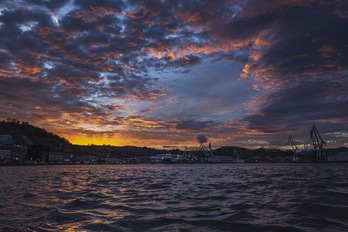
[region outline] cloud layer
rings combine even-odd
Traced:
[[[318,1],[233,0],[201,1],[192,0],[104,1],[65,0],[57,1],[25,0],[5,0],[0,3],[0,98],[0,114],[3,118],[12,117],[32,123],[64,136],[74,143],[84,143],[151,146],[194,145],[197,134],[206,134],[214,146],[230,145],[251,146],[282,146],[286,144],[287,134],[292,133],[299,143],[308,143],[309,128],[315,123],[329,142],[328,146],[348,145],[346,140],[348,113],[347,77],[348,61],[348,4],[341,1],[324,0]]]

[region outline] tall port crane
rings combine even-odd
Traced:
[[[310,132],[310,140],[316,153],[317,158],[317,162],[320,162],[327,161],[327,157],[324,151],[323,145],[327,143],[321,138],[321,137],[315,125],[314,124]]]
[[[289,135],[288,142],[288,143],[286,144],[291,145],[293,154],[293,161],[298,161],[299,159],[297,152],[299,151],[299,149],[296,145],[291,135]]]
[[[289,135],[288,142],[288,143],[286,144],[291,145],[293,153],[295,153],[299,150],[294,141],[291,135]]]
[[[213,156],[212,148],[210,142],[208,148],[206,147],[204,143],[200,143],[200,145],[199,150],[203,152],[204,153],[204,157],[208,157]]]

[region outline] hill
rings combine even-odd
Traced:
[[[329,148],[325,149],[326,153],[329,154],[337,154],[343,152],[348,152],[348,148],[346,147],[340,147],[336,148]]]
[[[32,125],[27,122],[21,122],[15,119],[8,118],[6,121],[0,121],[0,135],[10,135],[16,144],[23,145],[32,145],[30,144],[38,145],[42,145],[44,148],[52,150],[61,150],[68,151],[71,149],[71,145],[69,141],[59,136],[47,131],[46,130]]]
[[[139,147],[129,146],[119,147],[107,145],[100,145],[102,146],[94,145],[89,146],[81,145],[73,145],[67,140],[57,135],[47,131],[46,130],[32,125],[27,122],[21,122],[18,120],[12,118],[8,118],[7,120],[0,121],[0,135],[10,135],[14,141],[15,144],[22,145],[42,145],[45,150],[47,149],[51,151],[58,151],[76,154],[79,155],[92,155],[105,156],[116,157],[154,155],[161,153],[165,153],[169,151],[163,150],[159,150],[151,148],[143,147]],[[178,153],[178,150],[172,150],[172,154]]]
[[[125,146],[121,147],[108,145],[93,145],[89,146],[83,145],[72,145],[72,153],[76,154],[77,155],[96,155],[100,157],[112,157],[121,158],[139,156],[149,156],[171,152],[173,154],[178,154],[181,153],[177,150],[168,151],[166,150],[161,150],[152,148],[144,147]]]

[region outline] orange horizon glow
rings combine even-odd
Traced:
[[[78,134],[71,135],[65,134],[63,137],[68,140],[71,144],[76,145],[80,145],[84,146],[93,145],[101,146],[105,145],[116,146],[122,147],[123,146],[149,147],[159,149],[164,149],[164,147],[191,147],[189,148],[199,147],[198,143],[194,141],[183,144],[181,143],[175,143],[157,139],[147,139],[141,140],[134,138],[124,138],[121,134],[117,134],[110,136],[102,136],[104,135],[93,136],[87,134],[77,133]]]

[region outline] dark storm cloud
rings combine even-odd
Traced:
[[[215,53],[214,57],[216,57],[213,62],[218,62],[222,60],[226,60],[235,61],[242,63],[246,63],[250,61],[249,58],[250,54],[249,49],[252,47],[250,46],[245,46],[237,50],[234,50],[218,55],[217,58]]]
[[[169,105],[162,108],[173,114],[167,117],[168,122],[161,122],[162,127],[180,131],[193,131],[215,128],[223,124],[214,120],[200,120],[188,119],[192,113],[197,118],[215,118],[210,115],[224,115],[241,98],[244,102],[249,95],[233,86],[247,87],[245,84],[232,83],[231,78],[216,71],[223,62],[230,62],[233,67],[237,63],[241,66],[246,64],[242,76],[250,79],[258,93],[249,103],[250,115],[230,115],[239,118],[238,125],[243,132],[250,130],[256,133],[277,133],[290,130],[294,126],[316,121],[342,122],[347,116],[345,92],[348,62],[347,3],[342,1],[252,0],[220,0],[216,1],[178,0],[173,1],[159,0],[134,1],[64,0],[58,1],[30,0],[17,1],[9,0],[0,2],[0,78],[3,97],[7,99],[1,102],[4,114],[27,111],[41,118],[39,111],[31,110],[31,106],[47,109],[46,116],[58,109],[62,117],[67,113],[83,119],[90,117],[98,123],[104,124],[102,117],[114,118],[118,111],[127,110],[123,123],[155,128],[160,107],[156,108],[150,103],[161,103],[165,99],[172,103],[179,99],[191,104],[195,112],[187,112],[188,107],[173,103],[176,113]],[[215,68],[198,74],[199,78],[188,76],[194,67],[204,64],[209,59],[216,63]],[[172,93],[165,75],[169,73],[182,74],[187,80],[176,79],[177,93]],[[140,117],[134,118],[127,114],[145,113],[153,112],[153,118]],[[151,105],[147,107],[135,104],[127,108],[126,99]],[[17,96],[13,94],[22,91],[23,95]],[[249,88],[245,92],[254,93]]]
[[[110,79],[110,86],[108,90],[104,90],[112,95],[109,96],[114,96],[119,98],[123,98],[130,95],[137,99],[141,99],[145,100],[147,99],[151,100],[151,96],[161,95],[160,91],[154,90],[150,91],[148,90],[152,88],[148,86],[153,84],[151,79],[142,77],[135,75],[129,74],[131,75],[127,75],[127,78],[118,79],[117,77],[115,78]]]
[[[329,3],[296,4],[279,6],[278,11],[274,12],[274,9],[269,9],[271,12],[263,12],[262,16],[267,18],[272,16],[273,20],[269,21],[268,19],[258,21],[264,23],[271,22],[271,25],[256,31],[263,34],[259,37],[268,45],[256,47],[254,51],[255,58],[251,63],[251,74],[263,75],[281,82],[285,82],[289,75],[293,76],[306,74],[313,75],[320,75],[337,71],[341,72],[347,70],[348,58],[348,47],[345,45],[348,38],[348,32],[342,29],[348,25],[347,19],[343,18],[337,16],[336,12],[338,5],[333,2]],[[261,17],[258,14],[255,18]]]
[[[340,77],[340,80],[322,79],[303,81],[300,85],[269,94],[265,98],[261,100],[259,112],[253,115],[245,117],[242,121],[247,121],[246,130],[257,131],[261,133],[286,133],[299,132],[313,124],[325,124],[325,127],[329,127],[338,131],[348,129],[344,126],[348,121],[348,107],[347,90],[348,86],[347,75]]]
[[[44,6],[51,10],[55,10],[60,8],[62,7],[70,1],[68,0],[49,0],[51,1],[43,0],[27,0],[26,2],[29,4],[35,5],[41,7],[39,6]]]
[[[15,10],[3,10],[0,18],[3,23],[1,29],[6,36],[1,38],[3,46],[2,59],[8,62],[4,66],[11,62],[15,63],[15,67],[21,75],[32,76],[36,75],[45,76],[51,83],[55,79],[57,83],[63,81],[69,85],[74,86],[72,90],[80,97],[99,90],[94,88],[105,89],[97,85],[93,87],[85,82],[90,81],[98,82],[100,76],[97,72],[114,71],[118,73],[118,80],[125,80],[117,82],[117,88],[127,90],[123,93],[132,94],[135,96],[144,95],[142,91],[145,93],[151,92],[146,83],[148,78],[133,78],[134,75],[129,73],[127,69],[136,63],[136,57],[124,55],[118,59],[121,63],[113,65],[106,65],[108,56],[115,54],[120,54],[138,53],[139,49],[140,43],[137,39],[130,40],[126,35],[123,40],[106,33],[102,30],[105,23],[111,21],[105,21],[103,11],[105,8],[112,9],[117,12],[116,8],[123,4],[111,2],[107,3],[81,1],[76,4],[92,11],[96,6],[102,15],[88,22],[88,18],[80,16],[82,9],[74,10],[59,20],[59,29],[57,25],[40,23],[48,21],[52,23],[52,19],[47,12],[35,11],[31,12],[23,11],[23,9]],[[33,21],[35,23],[25,32],[19,27]],[[38,70],[33,74],[24,70],[29,66],[34,66]],[[51,67],[44,71],[45,62],[51,62]],[[116,82],[112,81],[109,89],[116,89],[113,85]],[[117,96],[121,95],[117,90]],[[143,69],[142,74],[147,72]]]
[[[104,9],[121,10],[124,5],[123,1],[103,0],[105,1],[91,0],[76,0],[74,1],[76,5],[81,7],[83,9],[88,9],[95,8]]]
[[[348,61],[348,47],[345,45],[348,38],[348,32],[342,29],[348,25],[346,20],[333,17],[333,9],[326,7],[318,7],[317,12],[310,9],[303,9],[295,17],[300,17],[304,19],[309,17],[305,23],[293,22],[289,20],[287,24],[282,28],[288,31],[283,30],[278,34],[281,36],[264,55],[264,60],[260,61],[269,64],[275,64],[275,68],[283,71],[284,74],[291,74],[317,72],[320,74],[332,71],[338,71],[343,69],[347,69]]]
[[[182,58],[176,59],[170,63],[169,64],[168,66],[177,67],[181,67],[183,68],[195,65],[199,63],[200,63],[200,58],[197,56],[190,55]]]
[[[175,129],[180,130],[199,131],[207,129],[212,127],[218,125],[218,123],[213,121],[200,121],[188,119],[189,120],[183,120],[175,122],[176,126],[175,125]]]
[[[79,18],[78,15],[75,15],[80,11],[74,11],[76,12],[71,12],[71,14],[64,17],[60,22],[61,28],[68,32],[82,32],[86,31],[87,33],[91,30],[96,30],[96,22],[92,22],[84,21],[87,19],[83,18]],[[78,37],[79,39],[81,38],[79,37]],[[93,31],[96,32],[98,31]]]
[[[21,52],[30,52],[35,53],[44,52],[45,44],[38,38],[38,34],[34,31],[24,31],[21,28],[29,27],[31,23],[36,24],[32,22],[43,22],[47,20],[47,17],[39,17],[34,13],[25,12],[16,10],[13,11],[5,10],[0,17],[0,22],[4,23],[0,27],[1,36],[2,35],[0,39],[1,43],[0,47],[8,51],[9,55],[13,55],[15,59],[21,58]]]
[[[254,87],[261,90],[259,96],[254,98],[253,103],[254,109],[250,115],[243,117],[242,121],[247,123],[245,129],[255,133],[275,135],[281,133],[302,132],[304,128],[316,123],[328,128],[331,124],[331,130],[347,130],[345,123],[348,116],[346,93],[347,84],[348,48],[346,44],[348,37],[348,32],[341,29],[348,26],[347,18],[336,12],[347,3],[338,4],[334,1],[310,2],[283,1],[279,2],[269,1],[256,2],[248,0],[243,7],[247,10],[240,15],[242,23],[246,25],[250,23],[254,26],[254,33],[258,35],[252,48],[249,63],[244,70],[246,74],[256,80]],[[232,21],[230,30],[237,29]],[[259,20],[255,27],[255,19]],[[276,138],[269,137],[273,142]]]
[[[2,53],[2,60],[9,62],[20,59],[27,66],[35,66],[41,69],[47,61],[59,62],[50,70],[46,70],[47,75],[54,76],[62,70],[65,74],[59,74],[59,78],[68,80],[72,77],[83,76],[97,78],[96,73],[108,71],[117,72],[122,78],[126,78],[128,67],[138,70],[141,75],[146,75],[148,67],[175,67],[175,68],[194,65],[200,62],[200,56],[189,54],[184,56],[172,53],[171,48],[175,46],[181,50],[185,48],[186,44],[194,44],[203,45],[198,36],[194,43],[190,38],[193,34],[193,30],[177,30],[183,24],[182,20],[177,19],[173,13],[175,11],[187,13],[191,10],[198,10],[204,6],[204,13],[207,9],[206,4],[182,1],[178,2],[160,1],[145,1],[140,4],[130,2],[126,3],[118,1],[73,1],[59,2],[28,1],[29,6],[33,4],[32,11],[27,11],[23,8],[3,10],[0,19],[3,24],[1,29],[7,37],[2,37],[2,48],[9,53]],[[162,59],[145,58],[149,53],[146,47],[155,49]],[[197,20],[189,23],[197,24],[205,17],[201,11]],[[37,7],[40,3],[52,12],[48,12]],[[129,8],[134,8],[125,15],[120,12]],[[138,57],[142,57],[142,65],[139,65]],[[173,31],[177,34],[173,37],[168,36]],[[77,77],[77,84],[84,85]],[[26,26],[25,32],[20,28]],[[59,68],[60,64],[66,68]],[[133,86],[135,82],[128,82]],[[200,34],[195,32],[196,37]],[[10,6],[9,2],[4,3]]]
[[[13,78],[9,79],[4,79],[1,81],[0,94],[2,100],[2,104],[18,111],[17,113],[30,112],[37,106],[45,112],[49,111],[52,112],[58,117],[60,113],[78,113],[87,109],[91,113],[97,115],[103,115],[103,108],[95,107],[81,99],[76,98],[76,93],[67,89],[67,88],[64,84],[57,86],[52,86],[42,82],[19,78]],[[27,104],[23,104],[24,101]]]

